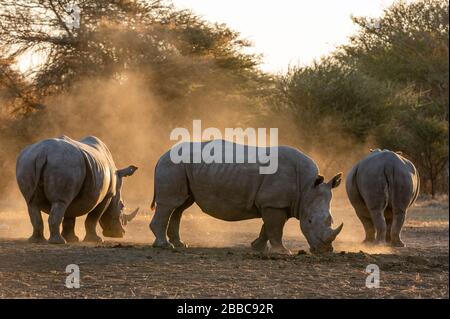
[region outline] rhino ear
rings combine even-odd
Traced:
[[[125,177],[133,175],[134,173],[134,172],[139,168],[133,165],[131,165],[128,167],[123,169],[117,170],[117,173],[118,177]]]
[[[324,178],[323,176],[319,174],[316,179],[314,184],[314,188],[315,187],[321,184],[322,182],[323,184]]]
[[[335,188],[339,186],[342,180],[342,177],[343,173],[341,172],[337,174],[326,184],[328,184],[332,187],[330,188]]]

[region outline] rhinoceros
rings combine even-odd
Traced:
[[[270,242],[270,251],[277,253],[289,253],[282,243],[283,228],[287,220],[292,217],[300,220],[300,227],[308,242],[312,253],[329,252],[333,250],[332,243],[343,227],[343,223],[335,229],[332,228],[332,217],[330,212],[331,190],[340,184],[342,173],[337,174],[328,182],[324,183],[324,177],[320,175],[318,167],[313,160],[298,150],[287,146],[279,146],[267,148],[243,145],[221,140],[202,142],[188,142],[180,143],[160,157],[155,168],[154,185],[154,195],[151,208],[156,210],[149,227],[155,236],[154,247],[185,247],[179,236],[180,219],[184,210],[196,202],[202,211],[216,218],[226,221],[238,221],[257,218],[262,218],[263,224],[258,238],[251,243],[252,248],[259,251],[266,251]],[[259,160],[251,161],[249,156],[260,152],[277,153],[278,167],[274,174],[260,174],[260,168],[266,164]],[[195,149],[204,153],[205,149],[223,152],[216,161],[193,161]],[[243,161],[239,162],[227,163],[225,152],[230,149],[237,150],[238,145],[244,152]],[[188,161],[173,161],[170,155],[189,148],[192,152]]]
[[[419,174],[412,162],[405,158],[398,152],[376,149],[355,165],[348,173],[346,183],[346,190],[350,201],[363,225],[365,232],[364,243],[374,243],[383,244],[387,242],[394,246],[401,247],[405,246],[400,237],[401,230],[404,223],[407,211],[415,201],[419,192]]]
[[[26,147],[18,156],[16,167],[16,175],[19,188],[27,204],[28,211],[33,228],[33,233],[29,240],[31,242],[44,242],[42,212],[49,214],[48,220],[50,232],[49,243],[60,244],[79,241],[74,231],[76,217],[88,214],[85,221],[86,235],[83,241],[94,242],[101,242],[102,238],[97,235],[96,226],[99,221],[103,231],[103,235],[107,237],[122,237],[125,231],[123,227],[136,216],[138,209],[128,215],[123,213],[124,204],[121,198],[122,178],[131,175],[136,171],[137,167],[132,165],[126,168],[118,170],[106,145],[97,137],[89,136],[78,142],[63,135],[59,138],[46,139]],[[62,235],[59,231],[62,222]]]

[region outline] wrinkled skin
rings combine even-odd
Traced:
[[[123,214],[124,206],[121,197],[122,177],[131,176],[138,167],[132,166],[117,171],[111,155],[105,144],[97,138],[92,136],[87,137],[79,142],[64,136],[60,138],[47,139],[29,146],[24,149],[18,157],[16,167],[16,175],[19,188],[26,201],[30,218],[33,228],[33,235],[29,238],[30,242],[45,242],[41,212],[49,213],[50,243],[58,244],[79,241],[74,231],[76,217],[88,214],[85,221],[86,233],[85,241],[98,242],[103,241],[96,233],[96,226],[99,221],[105,237],[122,237],[125,232],[123,226],[135,216],[137,211],[129,215]],[[60,229],[61,223],[63,229],[61,234]]]
[[[237,221],[262,217],[263,223],[259,237],[252,244],[252,248],[259,251],[269,250],[267,243],[270,242],[270,251],[278,253],[289,253],[282,243],[283,228],[288,218],[296,218],[300,220],[301,228],[308,241],[312,252],[317,253],[332,251],[332,242],[342,228],[331,229],[332,220],[330,211],[331,189],[339,185],[342,174],[338,174],[327,183],[323,183],[323,177],[318,174],[318,168],[314,161],[296,149],[285,146],[276,147],[278,152],[278,168],[274,174],[260,174],[259,167],[264,164],[250,162],[247,155],[253,146],[245,146],[245,163],[225,163],[224,156],[226,147],[236,147],[235,143],[219,140],[199,143],[201,150],[213,148],[222,149],[222,163],[198,163],[175,163],[170,159],[170,150],[160,158],[155,169],[155,191],[152,208],[156,207],[156,211],[150,225],[155,237],[154,247],[186,247],[179,237],[179,226],[183,211],[195,202],[206,213],[216,218],[227,221]],[[174,146],[182,149],[185,142]],[[193,148],[194,143],[187,143],[189,148]],[[275,151],[273,146],[270,151]]]
[[[355,165],[348,174],[346,182],[346,189],[349,199],[364,227],[366,236],[364,243],[373,244],[388,244],[398,247],[406,246],[400,238],[401,231],[408,209],[415,201],[419,192],[419,175],[413,164],[399,153],[386,150],[376,149]]]

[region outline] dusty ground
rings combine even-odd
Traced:
[[[258,234],[261,221],[256,220],[236,223],[222,222],[199,213],[193,208],[186,212],[182,222],[182,239],[191,245],[189,249],[170,251],[150,248],[153,238],[148,229],[150,214],[141,214],[129,228],[123,240],[107,240],[101,246],[81,243],[62,246],[43,244],[27,244],[26,239],[32,232],[24,207],[0,204],[0,298],[40,298],[55,297],[78,298],[194,298],[200,297],[249,298],[449,298],[449,226],[448,200],[420,202],[410,211],[403,233],[403,238],[408,247],[400,249],[366,247],[359,244],[363,238],[362,228],[346,201],[337,199],[333,203],[335,222],[345,221],[344,229],[335,244],[335,254],[319,257],[306,254],[287,256],[261,255],[253,252],[248,248],[249,244]],[[299,229],[298,222],[290,220],[285,228],[285,245],[294,252],[308,249],[307,244]],[[76,264],[80,267],[81,289],[69,289],[65,287],[65,269],[68,264]],[[377,264],[381,270],[379,289],[368,289],[365,285],[367,274],[365,270],[368,264]],[[77,233],[80,238],[84,236],[83,223],[80,219],[77,223]]]

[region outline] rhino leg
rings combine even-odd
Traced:
[[[285,211],[281,209],[269,208],[264,208],[262,211],[262,218],[264,222],[265,232],[268,238],[271,245],[270,252],[275,253],[290,254],[291,252],[285,248],[282,242],[283,229],[285,224],[287,220],[287,215]]]
[[[85,222],[85,226],[86,234],[83,240],[85,242],[102,243],[103,239],[97,235],[96,228],[99,221],[102,215],[110,203],[110,198],[105,199],[92,210],[87,216]]]
[[[195,202],[192,198],[189,198],[183,205],[174,210],[170,218],[167,233],[170,243],[175,247],[187,248],[187,245],[180,240],[179,230],[180,226],[181,219],[183,211],[189,207]]]
[[[365,234],[365,238],[363,242],[364,243],[372,244],[375,240],[375,230],[373,222],[369,211],[364,201],[355,185],[350,184],[347,192],[350,201],[355,211],[357,216],[360,220],[364,228]]]
[[[397,209],[398,210],[394,210],[393,214],[391,231],[390,236],[391,240],[390,244],[395,247],[405,247],[405,245],[402,241],[400,237],[401,230],[405,221],[406,211]]]
[[[173,207],[160,204],[156,206],[156,210],[152,220],[150,224],[150,228],[152,232],[153,232],[155,236],[155,240],[152,247],[159,248],[174,248],[174,246],[168,241],[167,236],[167,231],[170,218],[174,209]]]
[[[387,206],[385,210],[384,215],[386,223],[386,242],[389,243],[391,242],[391,232],[393,219],[393,215],[392,210],[390,206]]]
[[[79,240],[75,233],[75,222],[76,218],[74,217],[64,217],[62,224],[63,228],[62,233],[62,235],[67,242],[78,242]]]
[[[268,238],[265,229],[265,225],[263,224],[258,238],[255,239],[251,244],[252,249],[253,249],[260,252],[264,252],[268,251],[268,247],[267,244]]]
[[[363,240],[363,244],[364,243],[370,244],[375,242],[375,235],[376,233],[374,225],[371,218],[369,217],[360,217],[360,219],[363,225],[365,233],[365,239]]]
[[[33,204],[29,204],[28,207],[28,211],[31,223],[32,223],[33,229],[33,233],[31,237],[27,240],[31,243],[41,243],[46,241],[43,234],[43,222],[41,212],[38,206],[37,206]]]
[[[371,209],[370,212],[372,219],[372,221],[375,227],[376,233],[376,243],[379,244],[384,244],[386,241],[386,236],[387,228],[386,221],[384,215],[384,209]]]
[[[391,218],[386,218],[386,242],[389,243],[391,242],[392,236],[391,238],[392,227],[393,219]]]
[[[52,202],[51,209],[49,215],[49,220],[48,218],[50,233],[50,237],[48,242],[52,244],[65,244],[66,242],[62,236],[60,232],[60,228],[62,221],[64,217],[65,211],[68,205],[63,202]]]

